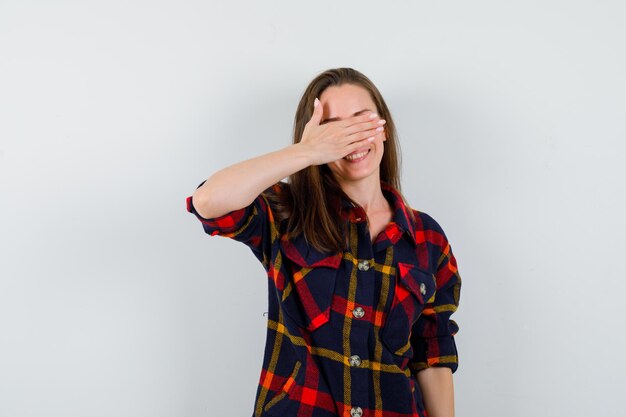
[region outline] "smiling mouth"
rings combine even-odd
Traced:
[[[358,162],[366,158],[371,151],[371,148],[366,151],[351,154],[343,158],[345,160],[349,162]]]

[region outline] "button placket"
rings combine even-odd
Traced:
[[[372,268],[374,265],[374,261],[372,258],[364,259],[357,259],[356,266],[359,272],[357,275],[362,275],[363,280],[375,271]],[[358,355],[351,355],[348,359],[349,366],[353,368],[359,368],[363,366],[363,359]],[[365,308],[356,305],[352,311],[352,315],[357,319],[362,319],[365,315]],[[353,406],[350,410],[350,417],[363,417],[363,409],[358,406]],[[372,289],[364,285],[361,288],[361,297],[368,299],[373,295],[371,293]],[[353,388],[356,388],[365,382],[365,378],[359,378],[353,384]],[[366,370],[358,370],[354,369],[355,375],[359,375]],[[358,396],[352,398],[358,402],[364,399]],[[364,393],[365,387],[362,387],[359,391]],[[365,274],[360,272],[366,272],[370,270],[371,268],[372,272]],[[359,348],[358,351],[362,351]]]

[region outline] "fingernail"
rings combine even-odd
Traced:
[[[372,137],[369,137],[371,138],[368,138],[369,143],[370,142],[374,140],[376,138]]]
[[[319,99],[316,97],[314,101],[314,107],[318,107],[317,106],[319,103]]]
[[[378,116],[376,113],[371,113],[369,116],[370,119],[372,119]]]
[[[386,120],[384,119],[382,119],[378,121],[378,124],[382,125],[386,123]]]

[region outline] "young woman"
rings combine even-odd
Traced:
[[[458,307],[461,283],[454,256],[443,229],[432,217],[409,206],[400,191],[398,158],[399,148],[391,115],[378,89],[367,77],[352,68],[337,68],[325,71],[311,81],[300,101],[295,118],[293,145],[221,169],[204,181],[187,200],[187,210],[198,217],[206,233],[235,239],[249,246],[267,271],[269,296],[266,349],[255,402],[254,416],[299,417],[410,417],[449,417],[454,415],[453,372],[457,370],[458,358],[454,338],[459,326],[449,317]]]

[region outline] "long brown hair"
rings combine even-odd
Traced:
[[[288,219],[287,230],[292,235],[303,233],[307,242],[318,250],[325,252],[334,252],[343,251],[346,246],[346,235],[340,213],[332,203],[343,197],[355,205],[358,205],[345,194],[334,178],[330,169],[326,164],[309,166],[289,176],[289,192],[277,201],[277,219]],[[305,126],[312,116],[314,99],[319,97],[326,88],[346,84],[358,85],[366,89],[370,94],[380,117],[386,120],[385,131],[387,138],[383,155],[380,165],[380,179],[400,191],[400,151],[395,126],[388,108],[382,96],[372,81],[360,72],[352,68],[333,68],[320,73],[308,85],[301,98],[295,115],[293,135],[293,144],[300,142]],[[413,217],[412,209],[406,211]]]

